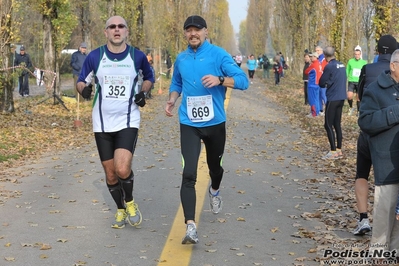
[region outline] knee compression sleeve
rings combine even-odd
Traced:
[[[111,185],[107,184],[108,189],[117,206],[118,209],[124,209],[123,194],[122,188],[119,182],[117,184],[113,185]]]
[[[125,201],[128,202],[132,201],[133,199],[133,193],[134,179],[134,175],[132,170],[130,174],[126,179],[119,178],[119,181],[123,190],[125,197]]]

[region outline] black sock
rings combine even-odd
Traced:
[[[119,182],[117,184],[113,185],[106,184],[112,197],[117,205],[117,208],[120,209],[125,209],[123,198],[123,192]]]
[[[122,187],[125,197],[125,202],[129,202],[133,200],[133,193],[134,179],[134,175],[132,170],[131,173],[126,179],[119,178],[120,184],[121,182]]]
[[[367,219],[368,217],[367,212],[365,213],[360,213],[360,216],[359,221],[362,221],[362,219]]]
[[[348,100],[349,106],[351,109],[353,105],[353,100]]]

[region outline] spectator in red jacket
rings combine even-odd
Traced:
[[[308,75],[308,101],[311,108],[310,107],[311,112],[306,116],[310,117],[314,117],[318,116],[320,111],[319,98],[320,89],[319,84],[319,80],[322,74],[322,68],[320,63],[318,60],[318,54],[315,52],[309,55],[312,62],[309,67],[304,71],[305,75]]]

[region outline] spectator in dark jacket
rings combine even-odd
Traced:
[[[25,47],[21,45],[20,49],[20,53],[16,55],[14,62],[15,67],[16,66],[21,66],[22,70],[18,80],[19,80],[19,93],[22,97],[26,96],[25,97],[29,96],[29,72],[33,66],[29,55],[25,51]]]
[[[280,58],[277,54],[274,58],[273,67],[272,65],[275,78],[275,85],[278,85],[280,82],[280,76],[282,72],[282,67],[280,62]]]
[[[359,214],[360,214],[356,229],[352,233],[356,235],[363,235],[371,230],[370,223],[368,217],[368,196],[369,192],[368,181],[372,164],[369,145],[369,136],[361,130],[357,142],[357,152],[355,184],[355,191],[357,207]],[[379,55],[377,62],[363,66],[359,77],[358,96],[359,101],[361,101],[364,92],[371,83],[377,80],[378,75],[382,72],[390,69],[390,63],[391,55],[396,48],[397,43],[395,38],[390,35],[385,35],[380,37],[377,47]]]
[[[398,89],[399,75],[399,50],[395,50],[391,56],[390,65],[390,70],[380,73],[376,81],[371,83],[364,92],[361,102],[360,109],[360,113],[358,122],[361,129],[370,136],[369,140],[370,150],[374,172],[375,191],[374,192],[373,223],[372,237],[370,243],[371,249],[388,250],[390,251],[399,249],[399,222],[396,218],[395,211],[399,189],[399,93]]]
[[[321,158],[323,159],[337,159],[342,157],[342,153],[341,149],[342,145],[342,132],[341,128],[342,108],[347,97],[346,92],[346,88],[347,78],[345,65],[339,61],[335,59],[335,49],[331,45],[322,50],[328,63],[325,67],[323,73],[320,78],[319,83],[320,87],[326,88],[326,97],[327,99],[325,111],[325,121],[324,125],[330,145],[330,152]]]
[[[70,64],[73,70],[73,76],[74,80],[75,88],[73,91],[75,96],[77,100],[81,102],[82,100],[82,96],[78,93],[76,88],[77,80],[80,74],[81,69],[86,58],[86,56],[87,46],[85,42],[82,42],[79,47],[78,51],[74,52],[72,55]]]
[[[269,79],[270,77],[270,61],[266,55],[265,53],[262,58],[262,64],[263,74],[263,78],[266,79],[266,78]]]

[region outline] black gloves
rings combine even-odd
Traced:
[[[144,107],[146,102],[145,101],[145,95],[143,91],[139,92],[139,93],[135,95],[135,99],[134,101],[138,106],[143,107]]]
[[[92,87],[94,85],[90,84],[87,86],[83,88],[85,89],[83,89],[81,94],[84,99],[90,99],[92,92],[92,90],[93,92]]]

